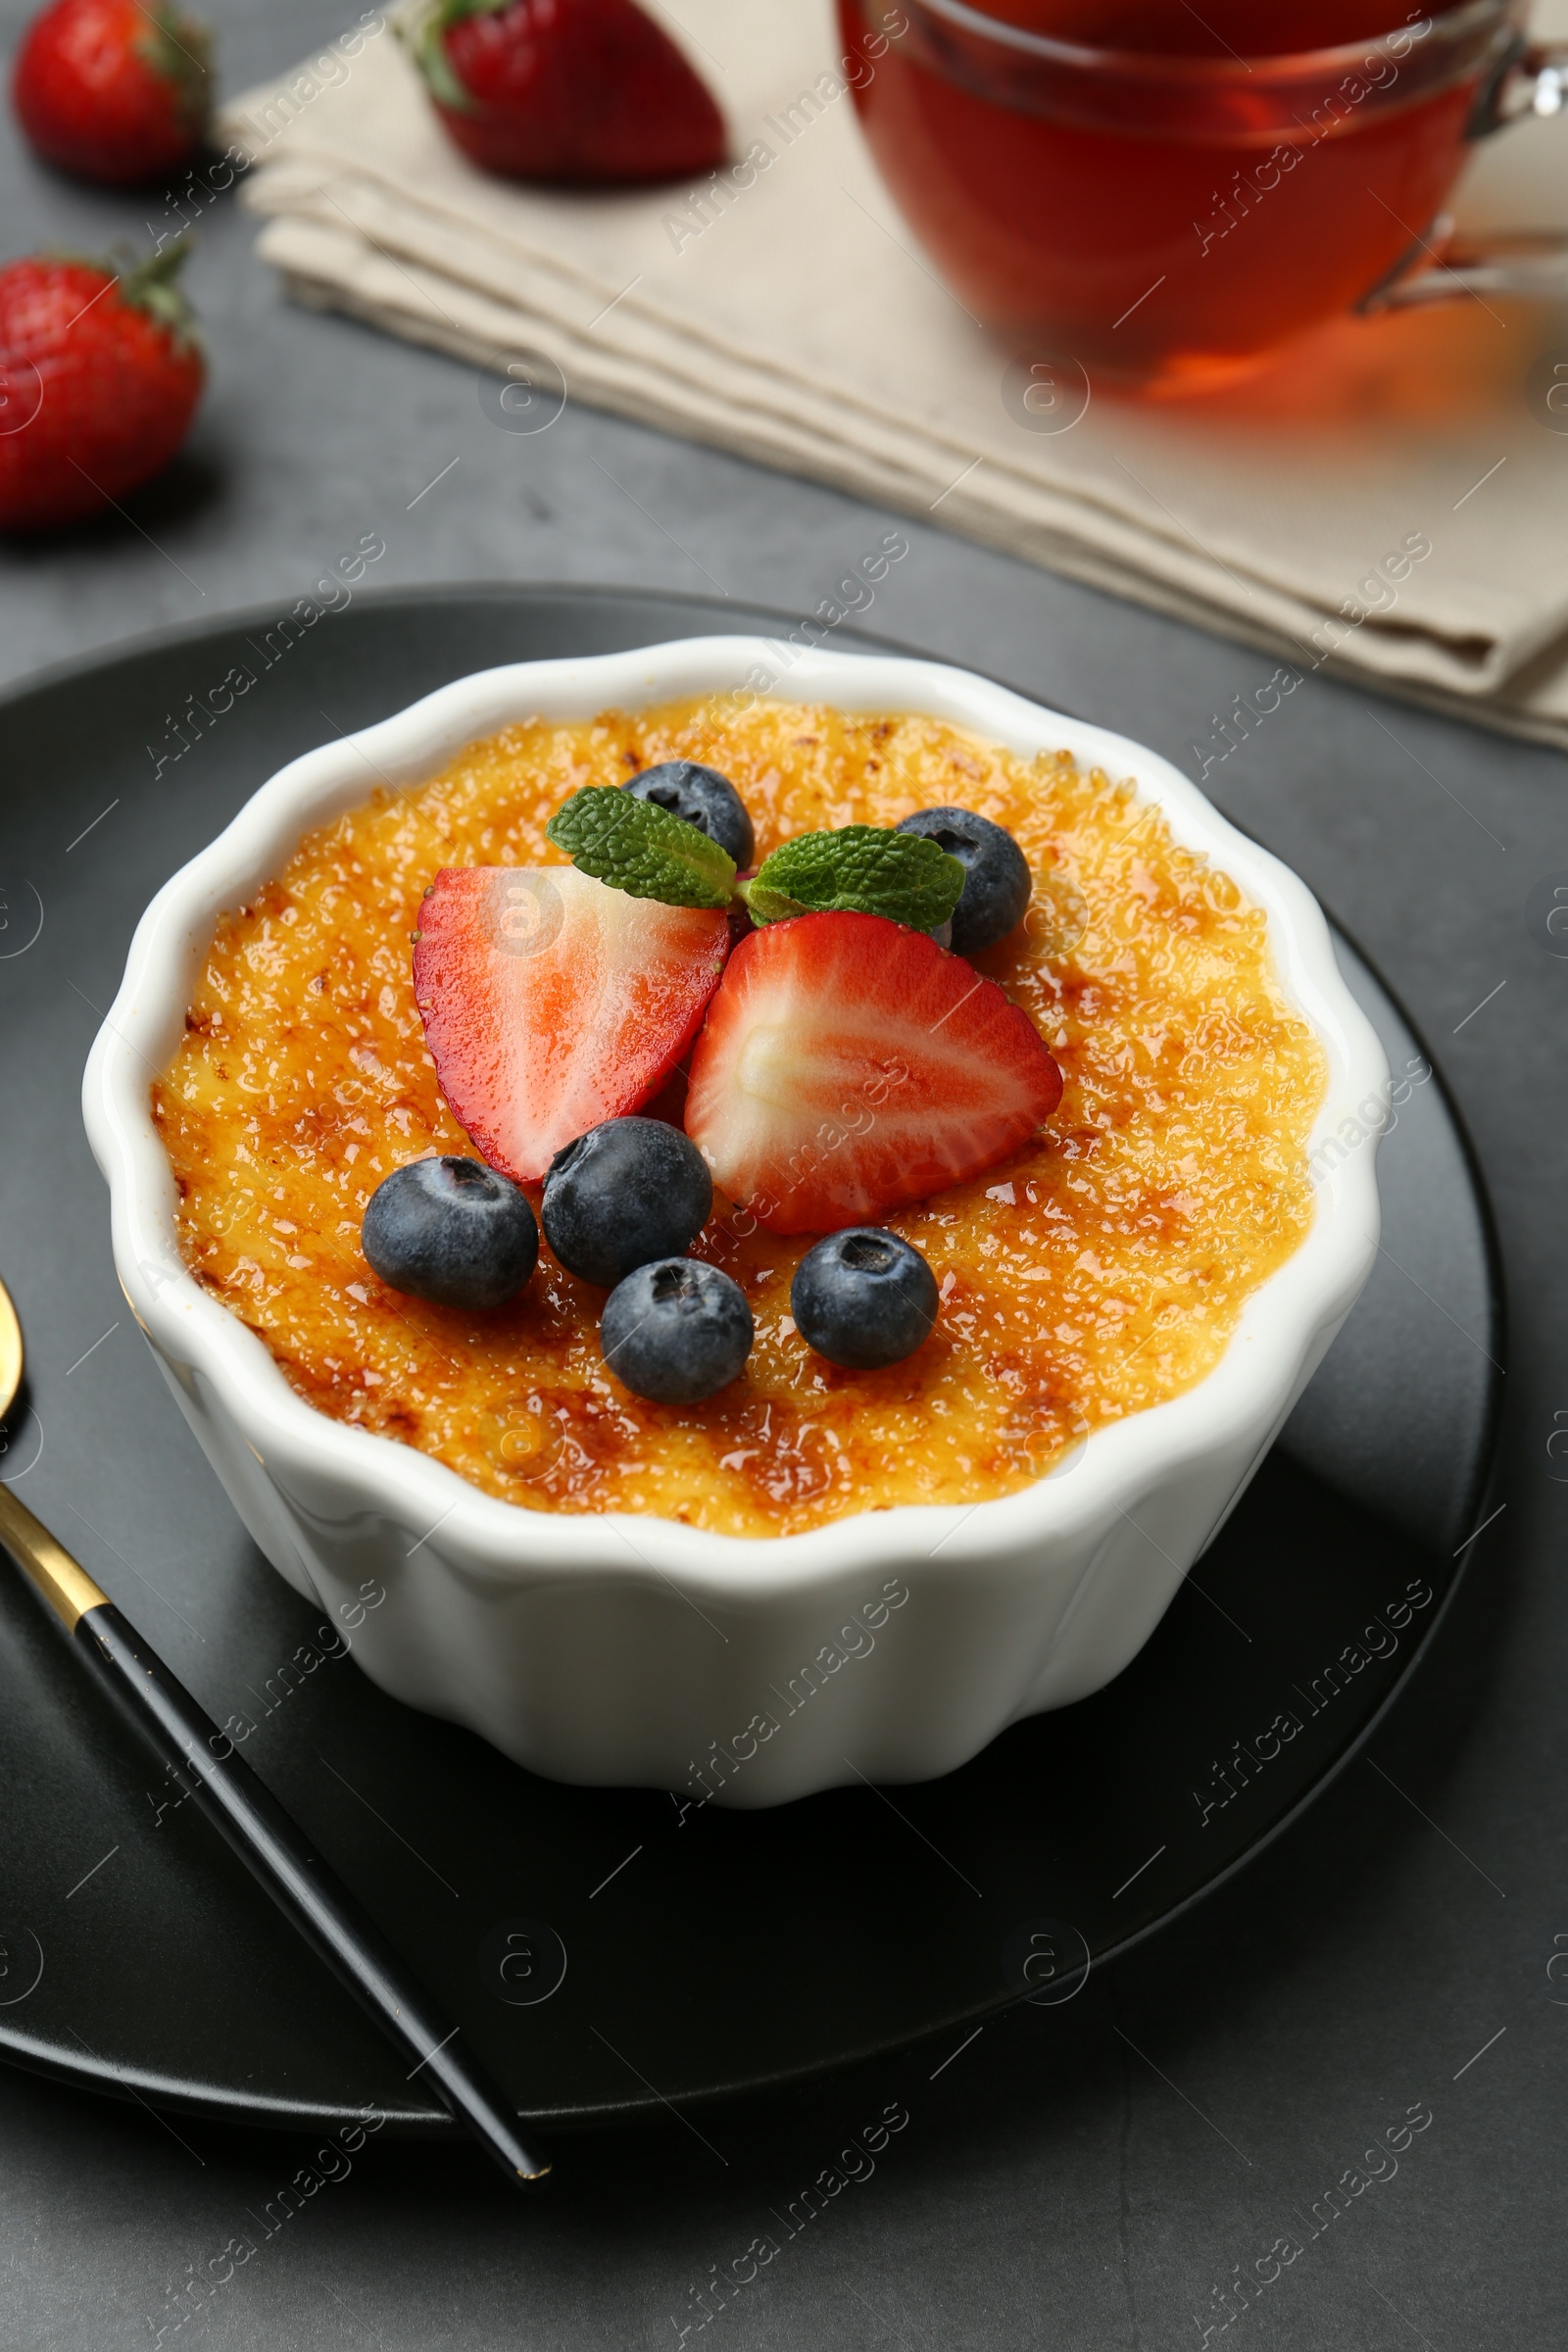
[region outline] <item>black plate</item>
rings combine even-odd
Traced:
[[[771,1813],[680,1815],[665,1793],[574,1790],[529,1777],[466,1733],[400,1707],[340,1659],[284,1675],[319,1622],[252,1547],[172,1404],[114,1281],[104,1194],[80,1131],[78,1073],[148,897],[284,760],[469,670],[514,659],[609,651],[681,635],[780,626],[777,614],[646,593],[484,588],[362,599],[295,644],[177,760],[172,726],[256,649],[266,621],[228,621],[69,671],[0,703],[0,1085],[6,1119],[0,1262],[27,1334],[30,1386],[5,1433],[4,1472],[156,1643],[215,1716],[261,1715],[249,1755],[532,2118],[578,2123],[779,2081],[944,2031],[956,2041],[1023,1987],[1068,1996],[1095,1962],[1148,1935],[1256,1852],[1348,1761],[1432,1637],[1485,1505],[1501,1347],[1496,1261],[1478,1175],[1439,1078],[1415,1083],[1382,1153],[1386,1251],[1354,1316],[1244,1501],[1133,1667],[1096,1698],[1013,1728],[964,1770],[923,1787],[831,1792]],[[237,2120],[325,2125],[372,2101],[408,2130],[452,2131],[190,1806],[176,1808],[18,1578],[0,1573],[0,2051],[74,2081]],[[1378,980],[1342,941],[1347,973],[1401,1070],[1422,1051]],[[532,1937],[533,1977],[498,1973],[507,1933]]]

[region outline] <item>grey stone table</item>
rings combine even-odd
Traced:
[[[1514,1310],[1498,1517],[1442,1639],[1372,1751],[1348,1771],[1304,1820],[1226,1890],[1059,2010],[1004,2019],[938,2077],[923,2053],[754,2109],[582,2142],[550,2199],[524,2211],[469,2154],[373,2146],[246,2267],[191,2331],[224,2352],[314,2346],[672,2346],[695,2316],[689,2290],[730,2260],[888,2098],[905,2099],[912,2120],[876,2164],[713,2323],[734,2346],[1198,2347],[1222,2315],[1211,2290],[1262,2255],[1361,2153],[1375,2125],[1425,2101],[1433,2124],[1234,2328],[1260,2347],[1545,2347],[1568,2340],[1564,2225],[1568,1994],[1546,1972],[1568,1936],[1562,1695],[1568,1672],[1567,1500],[1547,1441],[1568,1423],[1563,1200],[1568,1171],[1568,964],[1542,952],[1523,914],[1532,884],[1568,863],[1568,774],[1559,759],[1315,680],[1206,777],[1217,801],[1298,868],[1381,963],[1441,1052],[1476,1136],[1499,1215]],[[532,578],[708,588],[807,612],[888,526],[874,510],[571,407],[537,439],[494,430],[470,371],[284,305],[232,209],[215,207],[189,275],[212,342],[212,383],[187,459],[122,521],[0,555],[0,669],[5,677],[155,628],[305,593],[328,560],[369,531],[386,540],[379,583]],[[38,2352],[171,2343],[179,2290],[301,2161],[289,2145],[74,2094],[12,2071],[0,2074],[0,2340]],[[864,625],[997,674],[1148,741],[1186,765],[1219,710],[1272,669],[1262,659],[911,525],[911,555],[890,574]],[[6,251],[137,235],[162,207],[72,189],[34,168],[0,127]],[[260,11],[212,0],[229,87],[280,67],[335,29],[335,12],[293,0]],[[713,1966],[732,1965],[715,1888]],[[24,12],[0,8],[8,50]]]

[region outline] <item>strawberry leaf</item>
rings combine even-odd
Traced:
[[[473,111],[474,101],[458,77],[445,50],[445,34],[450,24],[470,13],[479,13],[478,7],[452,9],[446,0],[415,0],[415,4],[400,11],[393,19],[394,31],[412,57],[436,101],[458,111]],[[500,7],[504,0],[491,0],[491,6]]]
[[[756,922],[765,924],[808,911],[852,911],[880,915],[918,931],[935,930],[954,913],[966,879],[963,865],[928,837],[855,824],[837,830],[801,835],[770,854],[754,879],[738,890]]]
[[[630,895],[675,906],[726,908],[733,900],[736,868],[726,852],[697,827],[657,805],[612,786],[587,786],[572,794],[547,824],[547,838],[566,852],[580,870]]]
[[[180,348],[200,340],[193,311],[178,279],[191,249],[191,238],[182,235],[158,248],[144,260],[122,263],[117,255],[98,265],[119,277],[123,301],[145,312],[169,331]]]
[[[168,6],[141,9],[146,28],[133,46],[154,74],[171,87],[181,117],[194,129],[205,126],[210,109],[212,78],[210,31]]]

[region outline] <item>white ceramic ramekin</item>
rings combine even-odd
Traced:
[[[956,1768],[1012,1721],[1092,1693],[1130,1662],[1239,1495],[1358,1295],[1379,1234],[1373,1143],[1320,1153],[1315,1221],[1298,1252],[1251,1298],[1220,1364],[1187,1395],[1095,1432],[1055,1473],[1020,1494],[964,1507],[901,1507],[776,1540],[733,1539],[644,1516],[535,1513],[492,1499],[426,1455],[322,1416],[293,1393],[262,1343],[189,1277],[174,1242],[174,1184],[150,1114],[148,1074],[171,1057],[213,921],[279,870],[306,830],[366,799],[368,777],[417,783],[470,741],[530,713],[564,720],[760,683],[781,699],[941,715],[1023,754],[1063,747],[1160,804],[1177,840],[1211,857],[1266,910],[1280,982],[1322,1041],[1330,1078],[1313,1144],[1377,1125],[1389,1079],[1381,1045],[1341,979],[1323,916],[1302,882],[1236,830],[1172,766],[1133,742],[1039,708],[972,674],[916,661],[783,649],[756,639],[714,637],[609,657],[500,667],[454,683],[384,722],[298,759],[259,791],[220,838],[161,890],[136,929],[122,989],[91,1053],[83,1089],[87,1133],[111,1191],[115,1259],[127,1298],[207,1455],[255,1540],[288,1582],[337,1619],[371,1581],[386,1593],[355,1633],[355,1653],[373,1680],[402,1700],[467,1725],[527,1768],[570,1782],[655,1786],[744,1807],[771,1804],[842,1782],[921,1780]]]

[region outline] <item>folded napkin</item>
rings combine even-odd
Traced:
[[[1267,650],[1298,670],[1355,675],[1438,708],[1568,747],[1568,437],[1549,428],[1538,378],[1544,352],[1568,349],[1568,316],[1491,299],[1327,327],[1260,380],[1200,402],[1136,402],[1095,394],[1071,430],[1044,433],[1024,403],[1013,351],[977,325],[935,277],[875,174],[855,122],[831,0],[653,0],[729,113],[737,164],[697,187],[567,195],[483,176],[451,146],[392,27],[377,16],[281,82],[250,92],[223,110],[222,133],[250,162],[244,200],[268,219],[259,246],[301,301],[345,312],[500,372],[544,354],[576,398],[830,482]],[[1461,224],[1568,227],[1568,124],[1541,119],[1482,149],[1464,188]]]

